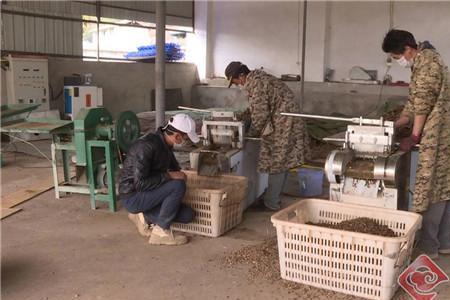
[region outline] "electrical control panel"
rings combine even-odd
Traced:
[[[7,92],[8,104],[33,104],[38,103],[40,105],[37,111],[48,111],[50,108],[49,103],[50,99],[49,92],[48,69],[48,59],[46,58],[30,56],[24,57],[17,57],[8,55],[9,66],[6,72]]]

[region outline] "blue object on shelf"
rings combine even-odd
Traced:
[[[128,52],[125,56],[125,58],[130,59],[134,59],[142,57],[142,58],[155,57],[156,55],[156,45],[152,44],[154,45],[149,45],[139,46],[137,52]],[[166,43],[165,45],[166,61],[178,61],[183,59],[185,55],[179,44],[175,43]]]
[[[298,171],[298,177],[300,189],[300,197],[311,197],[318,196],[322,195],[323,191],[323,183],[324,171],[320,169],[306,168],[300,168]]]
[[[64,88],[64,101],[65,105],[64,106],[64,110],[65,114],[71,114],[72,112],[72,96],[70,92],[70,89]]]

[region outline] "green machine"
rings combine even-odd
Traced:
[[[27,117],[21,118],[16,117],[34,110],[38,105],[17,104],[19,105],[1,105],[1,123],[0,131],[13,137],[17,133],[43,133],[52,135],[51,153],[52,157],[52,168],[56,198],[59,199],[64,193],[73,193],[90,194],[91,209],[96,209],[96,201],[108,202],[110,211],[116,211],[116,192],[115,183],[116,171],[130,146],[140,136],[140,126],[137,116],[131,111],[122,112],[116,121],[113,121],[112,115],[103,107],[81,109],[77,115],[74,121]],[[64,179],[60,181],[58,174],[57,153],[61,153]],[[71,161],[76,166],[74,171],[71,167]]]
[[[73,122],[73,131],[54,134],[51,148],[52,152],[53,172],[56,198],[60,198],[63,193],[75,193],[90,194],[91,209],[96,209],[96,201],[107,202],[111,211],[116,211],[116,192],[115,183],[116,171],[124,156],[131,145],[140,135],[140,126],[137,116],[131,111],[122,112],[115,122],[109,112],[103,107],[81,109]],[[57,154],[58,150],[62,155],[64,181],[60,182],[58,177]],[[75,174],[71,174],[70,159],[75,165]],[[76,154],[71,156],[70,153]]]

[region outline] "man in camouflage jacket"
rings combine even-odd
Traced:
[[[416,144],[420,143],[419,154],[412,210],[423,213],[423,232],[419,247],[430,255],[435,257],[439,254],[450,254],[450,103],[450,86],[448,69],[441,57],[428,42],[416,44],[414,37],[411,33],[401,30],[391,30],[386,36],[383,43],[383,50],[397,60],[399,64],[407,68],[411,68],[412,73],[409,89],[409,99],[401,116],[395,123],[396,130],[413,121],[413,130],[411,136],[402,140],[399,148],[404,151],[408,151]]]
[[[247,136],[261,137],[261,146],[258,167],[259,172],[269,173],[269,185],[264,197],[264,206],[271,210],[278,210],[280,206],[279,196],[282,190],[288,174],[289,169],[300,166],[309,154],[309,146],[305,123],[302,119],[282,116],[280,112],[299,112],[299,106],[292,92],[286,84],[279,79],[261,70],[250,71],[247,66],[239,62],[231,62],[224,72],[231,84],[242,85],[248,94],[251,123]]]

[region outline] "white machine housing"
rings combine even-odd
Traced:
[[[7,95],[8,103],[11,104],[40,104],[36,111],[47,111],[50,109],[50,105],[48,73],[48,59],[46,58],[36,56],[18,57],[10,55],[8,57],[9,67],[6,72]]]
[[[64,113],[72,119],[70,120],[74,120],[78,112],[83,108],[87,108],[94,107],[103,106],[103,92],[101,87],[86,85],[80,86],[64,86]]]
[[[197,170],[200,154],[202,152],[208,152],[215,151],[209,149],[210,146],[215,145],[228,147],[227,151],[223,153],[228,159],[229,170],[220,170],[224,173],[242,173],[242,167],[243,153],[242,149],[244,145],[244,124],[242,121],[238,121],[234,112],[226,111],[211,111],[211,117],[207,120],[203,120],[202,127],[203,147],[195,150],[190,153],[190,163],[192,169]]]
[[[247,201],[245,207],[250,206],[266,189],[268,185],[268,175],[257,172],[257,163],[259,155],[259,141],[244,141],[244,122],[239,120],[234,112],[226,111],[211,111],[211,118],[203,120],[202,127],[203,147],[190,152],[190,165],[192,170],[198,170],[198,166],[201,152],[215,151],[210,149],[212,145],[221,146],[225,146],[222,155],[227,161],[225,165],[227,169],[221,171],[221,173],[231,173],[235,175],[248,177],[249,183]]]
[[[360,118],[360,125],[349,125],[345,134],[345,139],[342,150],[334,150],[328,155],[325,165],[325,172],[330,185],[330,200],[394,209],[406,209],[408,198],[407,188],[409,172],[409,156],[403,152],[393,152],[394,131],[393,122],[387,121]]]

